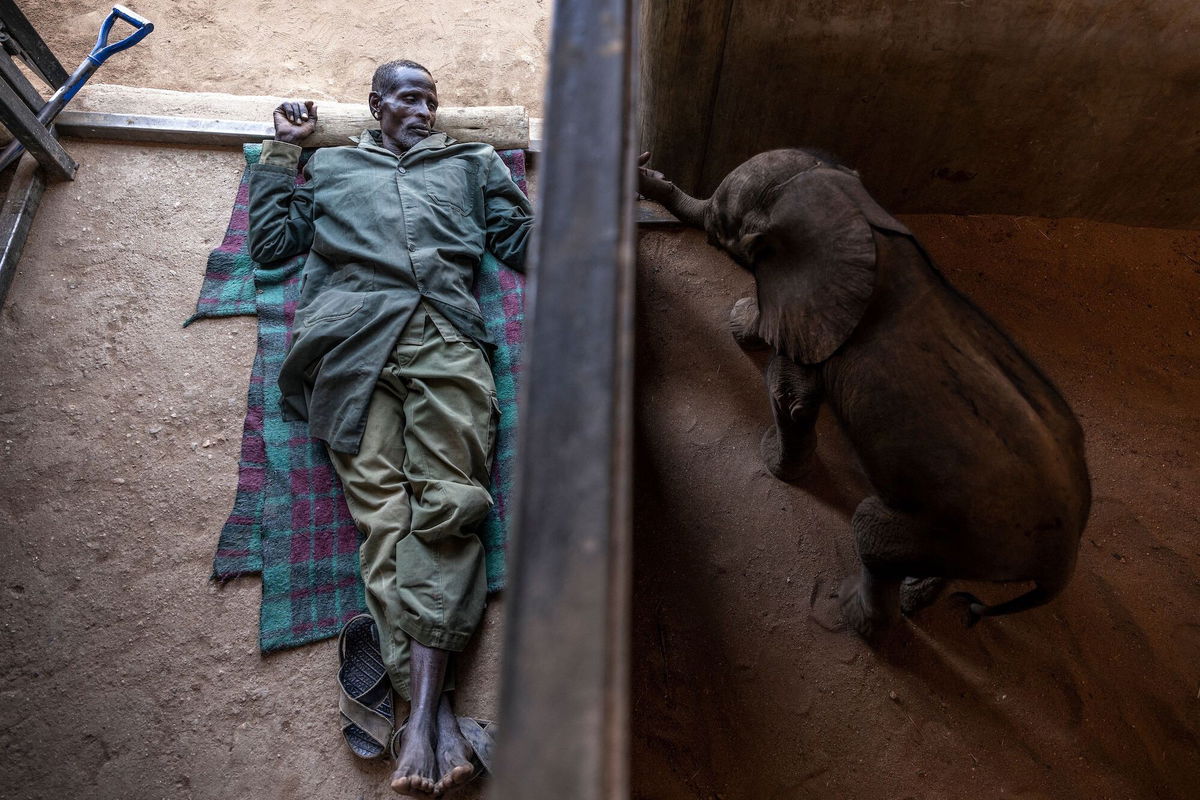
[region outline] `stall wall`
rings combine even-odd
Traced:
[[[899,212],[991,213],[1085,218],[1159,227],[1195,227],[1200,221],[1200,109],[1200,5],[1188,0],[1077,1],[988,3],[977,0],[816,0],[643,0],[642,138],[656,165],[687,190],[707,195],[730,169],[756,152],[786,146],[815,146],[832,151],[862,172],[867,185],[885,205]]]

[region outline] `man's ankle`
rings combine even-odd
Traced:
[[[432,709],[425,709],[411,708],[407,723],[408,726],[426,730],[433,729],[436,725],[438,716],[436,708]]]

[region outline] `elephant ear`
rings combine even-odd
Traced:
[[[830,174],[832,170],[820,169],[802,174],[782,187],[770,210],[767,226],[757,244],[754,265],[760,315],[760,336],[782,353],[801,364],[814,364],[828,359],[849,337],[863,316],[873,293],[876,275],[876,250],[870,222],[841,178]]]

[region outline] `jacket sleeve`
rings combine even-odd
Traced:
[[[313,190],[310,182],[300,186],[294,185],[302,149],[297,145],[269,140],[264,142],[261,160],[250,167],[248,216],[249,220],[248,240],[250,256],[258,263],[267,264],[309,251],[313,242]],[[306,166],[306,177],[312,178]]]
[[[527,244],[534,222],[532,207],[528,199],[512,179],[510,171],[496,153],[492,152],[489,164],[485,193],[486,247],[504,264],[523,274]]]

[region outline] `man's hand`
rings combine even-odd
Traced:
[[[276,141],[298,144],[315,130],[317,119],[317,105],[312,101],[285,101],[276,108],[273,113]]]
[[[651,200],[662,203],[671,195],[675,188],[673,183],[666,179],[663,173],[646,166],[651,156],[650,152],[644,152],[638,159],[638,190],[640,194]]]

